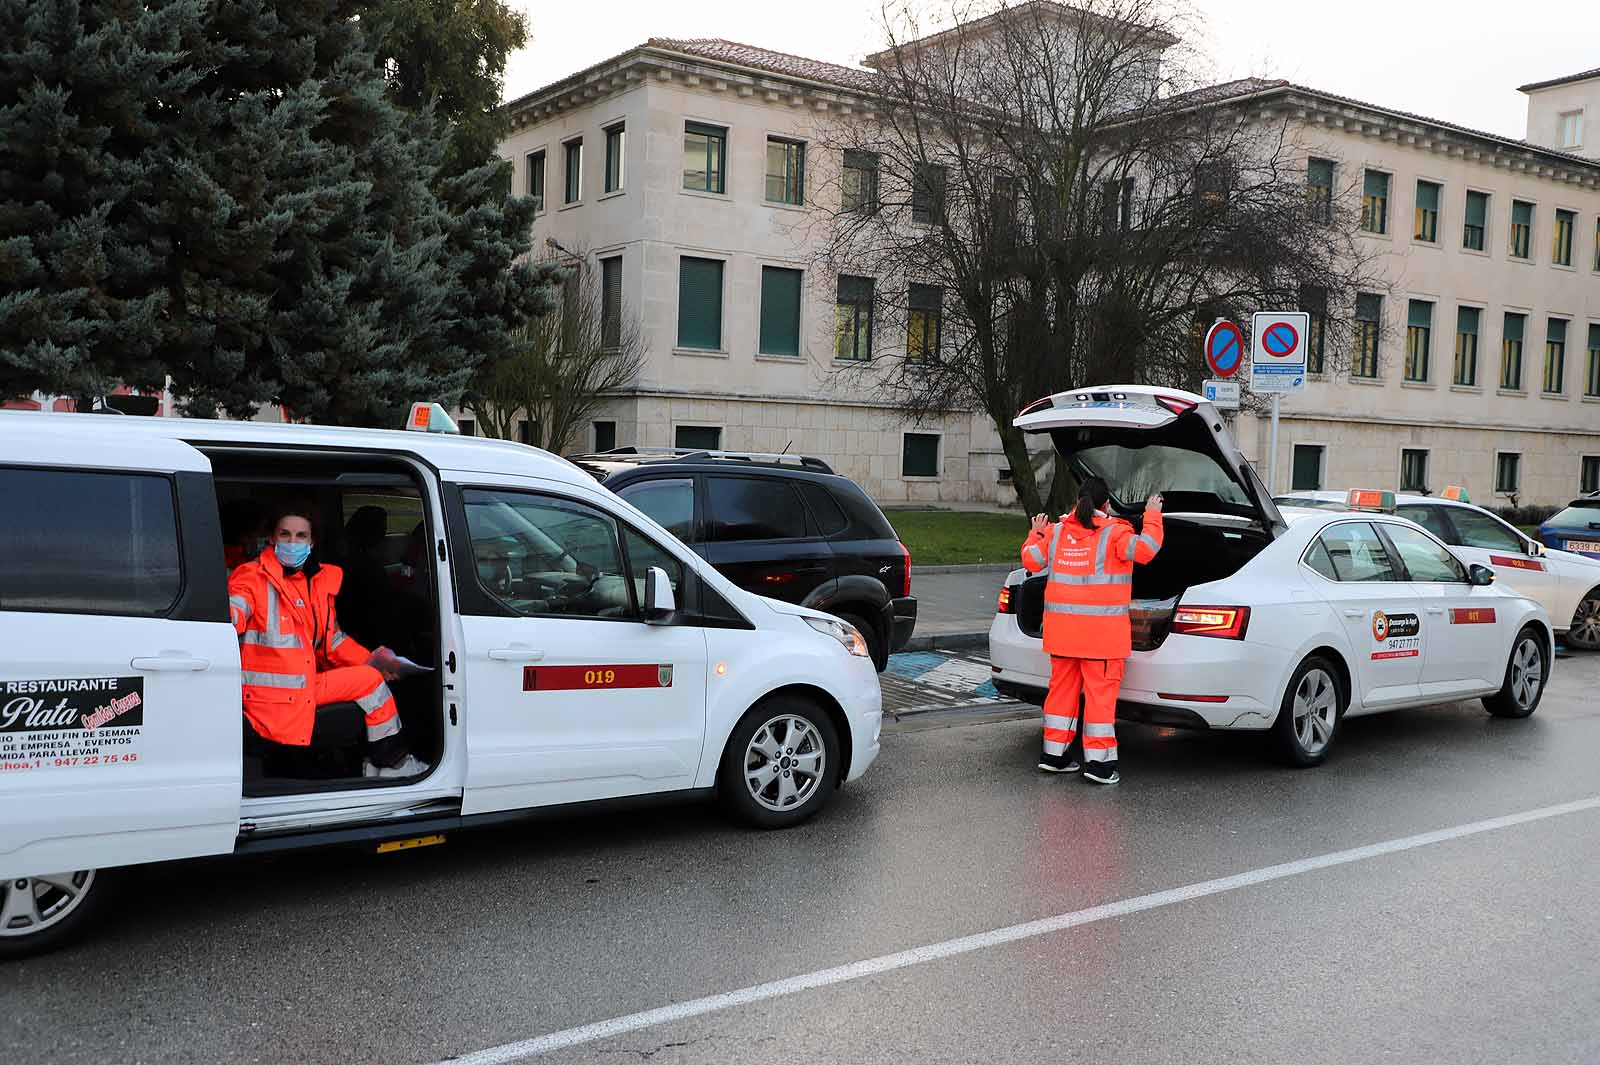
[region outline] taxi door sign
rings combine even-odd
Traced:
[[[1475,607],[1473,608],[1451,608],[1450,613],[1451,624],[1494,624],[1497,619],[1495,607]]]
[[[1491,565],[1517,569],[1528,570],[1543,572],[1545,568],[1544,564],[1532,558],[1522,558],[1509,556],[1491,555],[1490,560]]]
[[[1371,660],[1383,660],[1414,657],[1421,655],[1420,617],[1414,613],[1388,614],[1382,611],[1375,611],[1372,618],[1373,649],[1371,655]]]
[[[523,688],[524,692],[539,691],[565,691],[599,689],[643,688],[663,688],[672,686],[674,667],[670,664],[611,664],[578,666],[525,666],[523,673]]]

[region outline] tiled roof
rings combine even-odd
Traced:
[[[730,63],[783,75],[834,84],[848,88],[871,91],[878,76],[874,71],[844,66],[718,38],[683,39],[665,38],[651,38],[644,47],[680,53],[700,58]]]
[[[1584,72],[1543,81],[1526,84],[1518,87],[1518,91],[1525,92],[1535,91],[1565,84],[1578,82],[1600,77],[1600,68],[1595,68]]]

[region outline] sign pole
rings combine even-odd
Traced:
[[[1279,422],[1281,393],[1272,393],[1271,414],[1270,445],[1268,467],[1268,480],[1269,494],[1276,494],[1278,490],[1277,485],[1277,476],[1279,437]]]

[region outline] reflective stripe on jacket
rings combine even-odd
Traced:
[[[339,629],[334,602],[342,583],[342,572],[337,566],[321,565],[308,579],[304,572],[286,575],[270,547],[261,556],[236,568],[229,580],[230,613],[240,641],[244,713],[260,736],[275,742],[299,746],[309,744],[315,717],[314,686],[309,682],[319,669],[363,665],[371,653]]]
[[[1094,529],[1087,529],[1070,517],[1031,535],[1021,549],[1022,566],[1030,573],[1049,572],[1044,597],[1043,648],[1049,655],[1090,659],[1120,659],[1131,655],[1131,631],[1129,614],[1133,565],[1148,563],[1161,548],[1163,535],[1162,515],[1157,511],[1145,511],[1143,531],[1137,534],[1126,520],[1096,516]]]

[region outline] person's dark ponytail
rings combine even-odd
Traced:
[[[1093,522],[1096,510],[1104,507],[1109,499],[1109,489],[1104,481],[1097,477],[1090,477],[1081,482],[1078,498],[1072,516],[1085,529],[1094,529]]]

